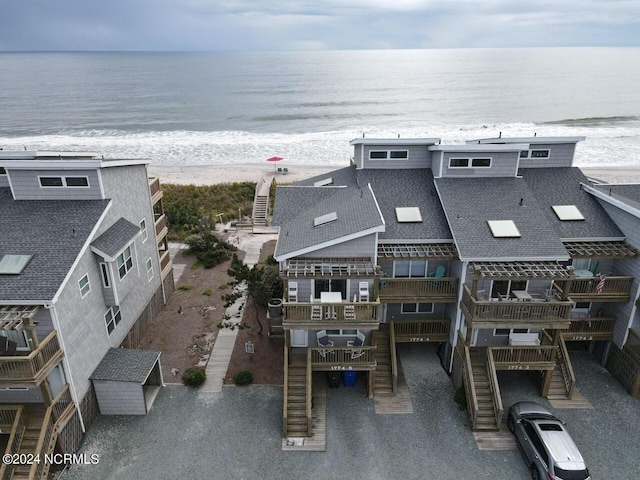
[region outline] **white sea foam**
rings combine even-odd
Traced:
[[[157,165],[189,165],[258,163],[274,155],[281,156],[292,164],[346,165],[353,151],[348,141],[365,135],[369,138],[409,138],[432,137],[441,138],[443,144],[459,144],[472,139],[502,136],[586,136],[587,140],[579,144],[576,154],[576,164],[580,166],[640,166],[640,123],[635,121],[608,127],[605,123],[585,127],[558,122],[549,124],[517,123],[453,125],[435,124],[414,125],[397,129],[366,126],[346,130],[303,133],[256,133],[244,131],[217,131],[213,132],[187,131],[130,132],[114,130],[98,130],[64,131],[32,136],[0,137],[0,147],[9,150],[86,150],[99,152],[110,158],[147,158]]]

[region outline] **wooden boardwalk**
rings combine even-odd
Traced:
[[[479,450],[491,451],[506,450],[517,450],[518,448],[516,441],[515,436],[509,432],[505,424],[503,430],[491,432],[492,431],[479,431],[473,432],[473,435]]]
[[[313,383],[313,391],[312,396],[313,400],[312,415],[312,437],[290,437],[282,439],[282,451],[326,451],[326,383],[323,376],[322,381],[319,379]]]

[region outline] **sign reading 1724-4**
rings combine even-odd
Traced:
[[[429,342],[431,338],[427,337],[411,337],[410,340],[410,342]]]

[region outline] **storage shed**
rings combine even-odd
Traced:
[[[106,415],[144,415],[148,413],[163,382],[160,364],[160,352],[148,350],[116,348],[111,348],[105,355],[91,376],[101,414]]]

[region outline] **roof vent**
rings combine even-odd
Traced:
[[[314,218],[314,227],[315,227],[329,223],[337,220],[337,212],[331,212],[331,213],[317,217]]]

